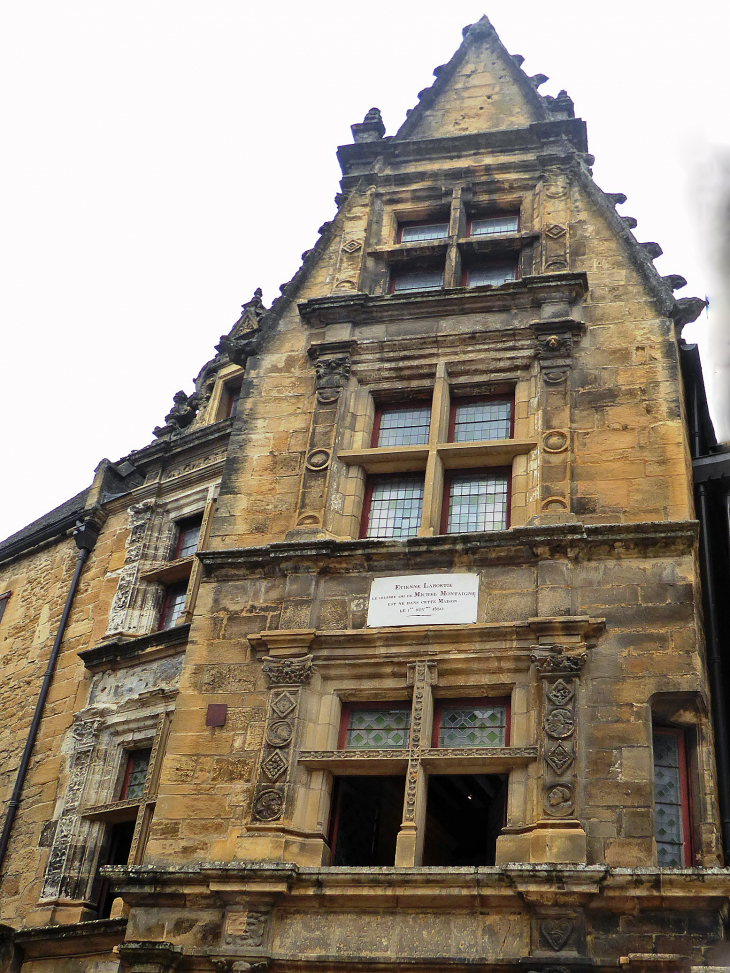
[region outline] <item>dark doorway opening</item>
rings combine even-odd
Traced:
[[[486,866],[495,864],[496,841],[505,823],[507,786],[507,775],[433,775],[429,777],[427,796],[427,815],[423,864],[429,866]]]
[[[394,866],[396,843],[402,819],[405,784],[405,777],[347,777],[335,778],[333,796],[333,811],[331,819],[330,845],[332,852],[332,865],[345,866]]]
[[[102,859],[102,864],[111,865],[120,865],[127,866],[135,830],[135,819],[128,821],[120,822],[112,825],[109,830],[109,849],[105,860]],[[115,895],[111,892],[109,880],[103,879],[100,887],[98,919],[109,918]]]

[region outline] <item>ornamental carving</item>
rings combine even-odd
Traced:
[[[315,369],[316,387],[317,391],[326,390],[340,390],[344,385],[349,377],[351,366],[351,360],[349,355],[344,355],[331,358],[318,358],[314,365]]]
[[[585,664],[588,655],[584,652],[574,653],[563,653],[560,647],[554,647],[546,651],[537,646],[537,650],[531,654],[531,660],[541,675],[564,673],[569,674],[579,673]]]
[[[560,742],[547,752],[546,759],[557,775],[562,775],[572,762],[574,758],[573,751]]]
[[[567,448],[568,442],[568,436],[563,430],[550,430],[543,435],[543,446],[548,452],[555,453],[562,452]]]
[[[308,681],[312,674],[313,668],[311,655],[305,657],[277,660],[265,658],[262,669],[269,681],[270,685],[302,684]]]
[[[274,821],[281,817],[284,805],[284,799],[283,795],[280,791],[272,789],[264,789],[259,792],[254,800],[253,809],[254,817],[262,821]]]
[[[572,698],[574,693],[574,687],[560,678],[552,687],[548,693],[548,698],[557,706],[564,706],[566,702]]]
[[[542,940],[544,940],[550,948],[557,952],[563,950],[571,936],[575,925],[574,920],[567,918],[546,918],[540,924],[540,932]]]
[[[574,722],[572,713],[568,710],[563,708],[555,708],[547,716],[545,720],[545,730],[550,737],[562,739],[568,737],[573,733],[574,727]]]
[[[287,745],[291,741],[293,733],[293,728],[291,722],[284,720],[276,720],[270,724],[266,732],[266,740],[271,746],[280,747]]]
[[[576,725],[576,710],[577,676],[586,662],[586,651],[565,652],[563,645],[535,646],[531,658],[539,674],[542,686],[542,713],[543,737],[542,746],[544,763],[543,778],[543,804],[545,813],[549,816],[559,818],[571,817],[576,815],[574,777],[577,746]]]
[[[567,817],[573,815],[575,808],[573,786],[566,784],[556,784],[547,788],[545,792],[544,803],[545,809],[549,815],[559,817]]]
[[[329,465],[331,460],[331,454],[329,450],[323,448],[314,450],[307,455],[305,462],[307,468],[314,471],[318,471],[326,469]]]

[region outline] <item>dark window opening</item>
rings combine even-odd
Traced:
[[[405,777],[365,777],[336,777],[334,783],[330,843],[332,854],[332,864],[338,866],[393,866],[395,861],[396,842],[402,819],[405,784]]]
[[[11,594],[12,592],[8,591],[0,594],[0,621],[1,621]]]
[[[433,775],[429,777],[427,796],[427,812],[423,864],[427,866],[455,867],[460,866],[491,866],[495,865],[496,841],[506,822],[507,775]]]
[[[236,415],[242,386],[241,382],[225,386],[225,417],[231,417]]]
[[[126,866],[128,863],[133,841],[135,826],[135,819],[111,825],[109,829],[109,839],[108,852],[104,864],[112,866]],[[109,881],[105,879],[101,883],[99,899],[98,919],[109,918],[113,901],[116,896],[112,893]]]

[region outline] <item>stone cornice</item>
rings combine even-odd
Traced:
[[[428,317],[518,309],[531,310],[549,301],[574,305],[588,293],[587,276],[583,273],[555,273],[524,277],[495,287],[471,288],[462,287],[435,291],[408,292],[390,295],[372,295],[361,293],[310,299],[298,305],[301,318],[309,327],[323,327],[330,324],[349,323],[355,325],[375,324],[392,320],[402,320],[404,316]]]
[[[99,644],[78,653],[86,668],[94,672],[104,668],[117,668],[136,660],[142,654],[154,649],[161,650],[154,653],[155,658],[165,654],[169,654],[187,641],[191,625],[185,624],[166,630],[127,639],[120,637]]]
[[[283,541],[264,546],[202,551],[196,554],[204,566],[206,577],[221,571],[285,571],[310,565],[313,571],[326,563],[329,572],[351,572],[354,567],[364,571],[423,570],[424,565],[450,567],[458,555],[461,566],[512,562],[529,563],[545,558],[560,556],[569,558],[588,551],[595,557],[643,557],[651,547],[678,554],[691,552],[696,545],[698,528],[697,521],[668,521],[624,524],[590,525],[579,523],[544,526],[527,526],[500,531],[387,541],[374,539],[340,540]]]

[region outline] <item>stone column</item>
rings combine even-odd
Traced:
[[[409,761],[406,778],[403,818],[396,845],[395,866],[400,867],[410,867],[420,865],[422,861],[425,826],[427,778],[421,760],[421,749],[428,748],[430,741],[428,737],[432,725],[433,713],[433,702],[431,688],[437,678],[435,662],[422,660],[408,665],[408,684],[413,686],[413,698],[409,750]]]

